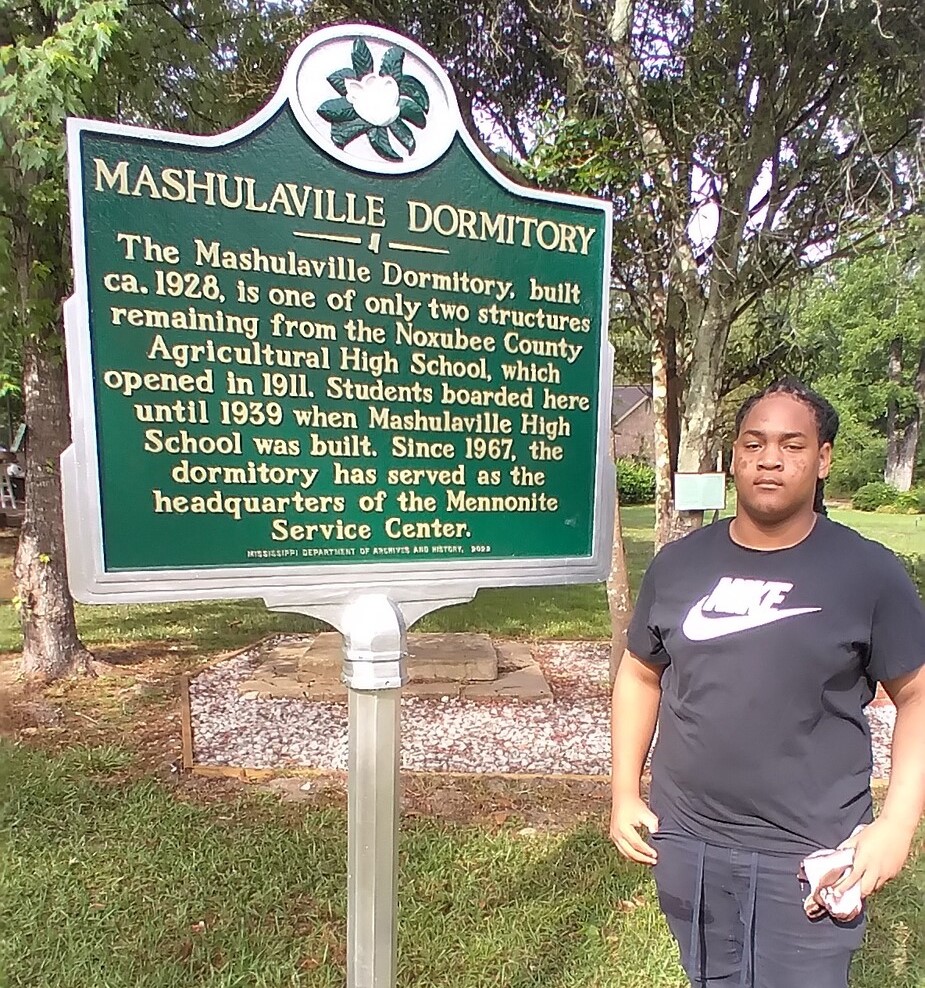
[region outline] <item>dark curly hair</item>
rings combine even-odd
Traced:
[[[780,379],[747,399],[738,410],[735,421],[736,436],[740,431],[745,418],[755,405],[765,397],[777,394],[789,395],[805,404],[813,411],[817,426],[817,433],[820,446],[827,443],[834,446],[839,426],[839,416],[834,407],[823,397],[809,388],[796,378],[788,376]],[[817,482],[814,503],[814,510],[823,515],[827,514],[824,504],[824,480],[820,478]]]

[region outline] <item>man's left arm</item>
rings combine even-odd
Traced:
[[[892,763],[889,787],[883,807],[877,819],[842,845],[856,849],[853,869],[834,887],[837,895],[859,883],[863,899],[877,891],[898,874],[907,859],[917,826],[925,808],[925,665],[915,671],[882,684],[897,709],[892,744]]]

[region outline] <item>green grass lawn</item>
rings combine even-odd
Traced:
[[[280,804],[274,797],[252,795],[197,806],[152,780],[129,780],[123,766],[131,756],[117,748],[73,748],[54,757],[0,741],[0,985],[9,988],[338,988],[345,981],[345,818],[341,811]],[[594,820],[557,833],[522,830],[515,820],[493,828],[443,824],[416,818],[402,822],[398,988],[680,988],[684,983],[646,871],[621,861]],[[925,981],[925,849],[920,836],[915,857],[903,875],[873,900],[868,944],[855,966],[854,988],[921,988]]]
[[[895,515],[856,511],[846,508],[832,508],[829,515],[833,520],[854,528],[867,537],[883,543],[896,552],[913,555],[925,555],[925,515]]]
[[[0,739],[0,988],[341,988],[346,974],[346,820],[342,810],[325,805],[286,804],[263,792],[200,799],[184,781],[169,785],[145,774],[146,756],[118,747],[88,748],[70,740],[55,752],[47,738],[41,751]],[[604,836],[604,820],[581,804],[584,823],[527,829],[507,811],[496,824],[451,824],[414,814],[402,822],[398,988],[681,988],[685,985],[646,870],[622,861]],[[241,647],[270,632],[303,630],[312,625],[297,616],[269,614],[259,601],[78,609],[81,633],[94,648],[177,649],[181,666],[228,648]],[[481,591],[474,602],[433,614],[422,626],[522,637],[606,638],[609,632],[603,588],[589,587]],[[920,831],[911,861],[902,875],[872,901],[867,945],[854,966],[852,988],[923,988],[925,984],[925,831]],[[925,533],[914,518],[839,511],[834,516],[905,553],[925,553]],[[634,585],[651,556],[651,508],[627,508],[623,527]],[[10,649],[19,641],[12,605],[0,605],[0,640]],[[104,705],[85,720],[101,729]],[[550,802],[550,820],[563,811]]]
[[[246,647],[264,635],[281,632],[309,632],[321,626],[305,617],[268,612],[260,600],[237,602],[203,602],[111,607],[77,607],[82,639],[91,647],[140,641],[155,642],[200,655]],[[416,630],[434,632],[483,632],[494,636],[543,640],[558,639],[608,639],[610,632],[605,592],[602,585],[481,590],[473,602],[442,609],[416,625]],[[899,552],[925,556],[925,516],[904,516],[857,512],[849,509],[834,509],[830,516]],[[652,555],[653,508],[644,506],[623,509],[623,530],[631,584],[634,592]],[[18,620],[11,603],[0,604],[0,651],[18,650],[20,642]]]

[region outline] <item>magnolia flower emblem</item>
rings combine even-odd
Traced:
[[[429,107],[429,98],[425,87],[416,77],[402,73],[405,51],[397,46],[392,46],[383,53],[378,74],[376,73],[372,54],[364,39],[356,38],[352,51],[352,66],[335,72],[328,76],[328,82],[340,94],[339,98],[328,100],[318,107],[318,115],[331,124],[331,140],[341,150],[354,140],[366,136],[371,146],[381,158],[391,161],[402,161],[402,156],[392,143],[392,137],[411,155],[416,147],[415,137],[408,124],[424,128]]]

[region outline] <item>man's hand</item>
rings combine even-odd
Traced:
[[[850,847],[855,849],[854,864],[848,873],[839,880],[839,874],[834,872],[827,875],[822,879],[814,897],[817,905],[825,907],[821,895],[823,888],[832,887],[837,896],[856,885],[859,885],[862,900],[880,889],[900,872],[908,856],[911,845],[911,835],[891,825],[888,819],[880,818],[843,843],[841,847]],[[861,913],[857,910],[845,920],[851,921]]]
[[[655,865],[657,858],[656,852],[643,839],[639,832],[640,828],[645,827],[651,833],[656,833],[658,829],[658,819],[639,796],[630,796],[614,800],[611,817],[610,836],[620,852],[625,858],[642,864]]]

